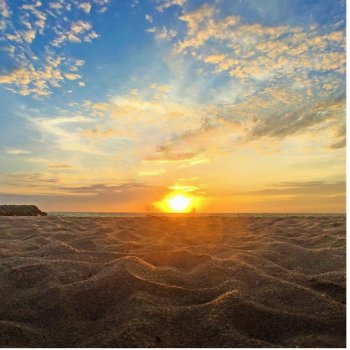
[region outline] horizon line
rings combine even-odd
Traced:
[[[47,213],[99,213],[122,214],[189,214],[193,215],[194,213],[186,212],[148,212],[134,211],[136,212],[128,211],[47,211]],[[195,213],[195,214],[346,214],[346,210],[345,212],[199,212]]]

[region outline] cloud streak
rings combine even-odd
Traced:
[[[345,195],[346,189],[346,181],[337,181],[333,182],[327,181],[308,181],[306,182],[286,182],[274,185],[273,187],[267,188],[260,190],[245,192],[239,194],[258,196],[266,196],[270,197],[277,196],[305,196],[309,195],[326,196]]]

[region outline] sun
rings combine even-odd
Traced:
[[[187,213],[196,212],[198,208],[199,202],[199,198],[187,194],[187,193],[176,191],[169,193],[166,197],[152,204],[158,210],[165,213]]]
[[[183,212],[189,209],[189,208],[191,204],[191,199],[182,195],[175,195],[175,196],[168,199],[168,202],[169,206],[173,211],[178,212]]]

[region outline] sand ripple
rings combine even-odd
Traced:
[[[345,264],[345,216],[295,217],[231,218],[227,217],[191,218],[66,218],[62,217],[0,218],[0,346],[6,347],[236,347],[345,347]]]

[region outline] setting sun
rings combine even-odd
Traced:
[[[201,206],[202,199],[200,197],[188,195],[187,193],[175,191],[170,193],[162,199],[154,203],[153,206],[158,210],[165,213],[187,213],[196,212]]]
[[[174,211],[178,212],[182,212],[189,208],[189,207],[191,203],[191,199],[186,197],[182,195],[177,195],[167,200],[168,201],[169,205]]]

